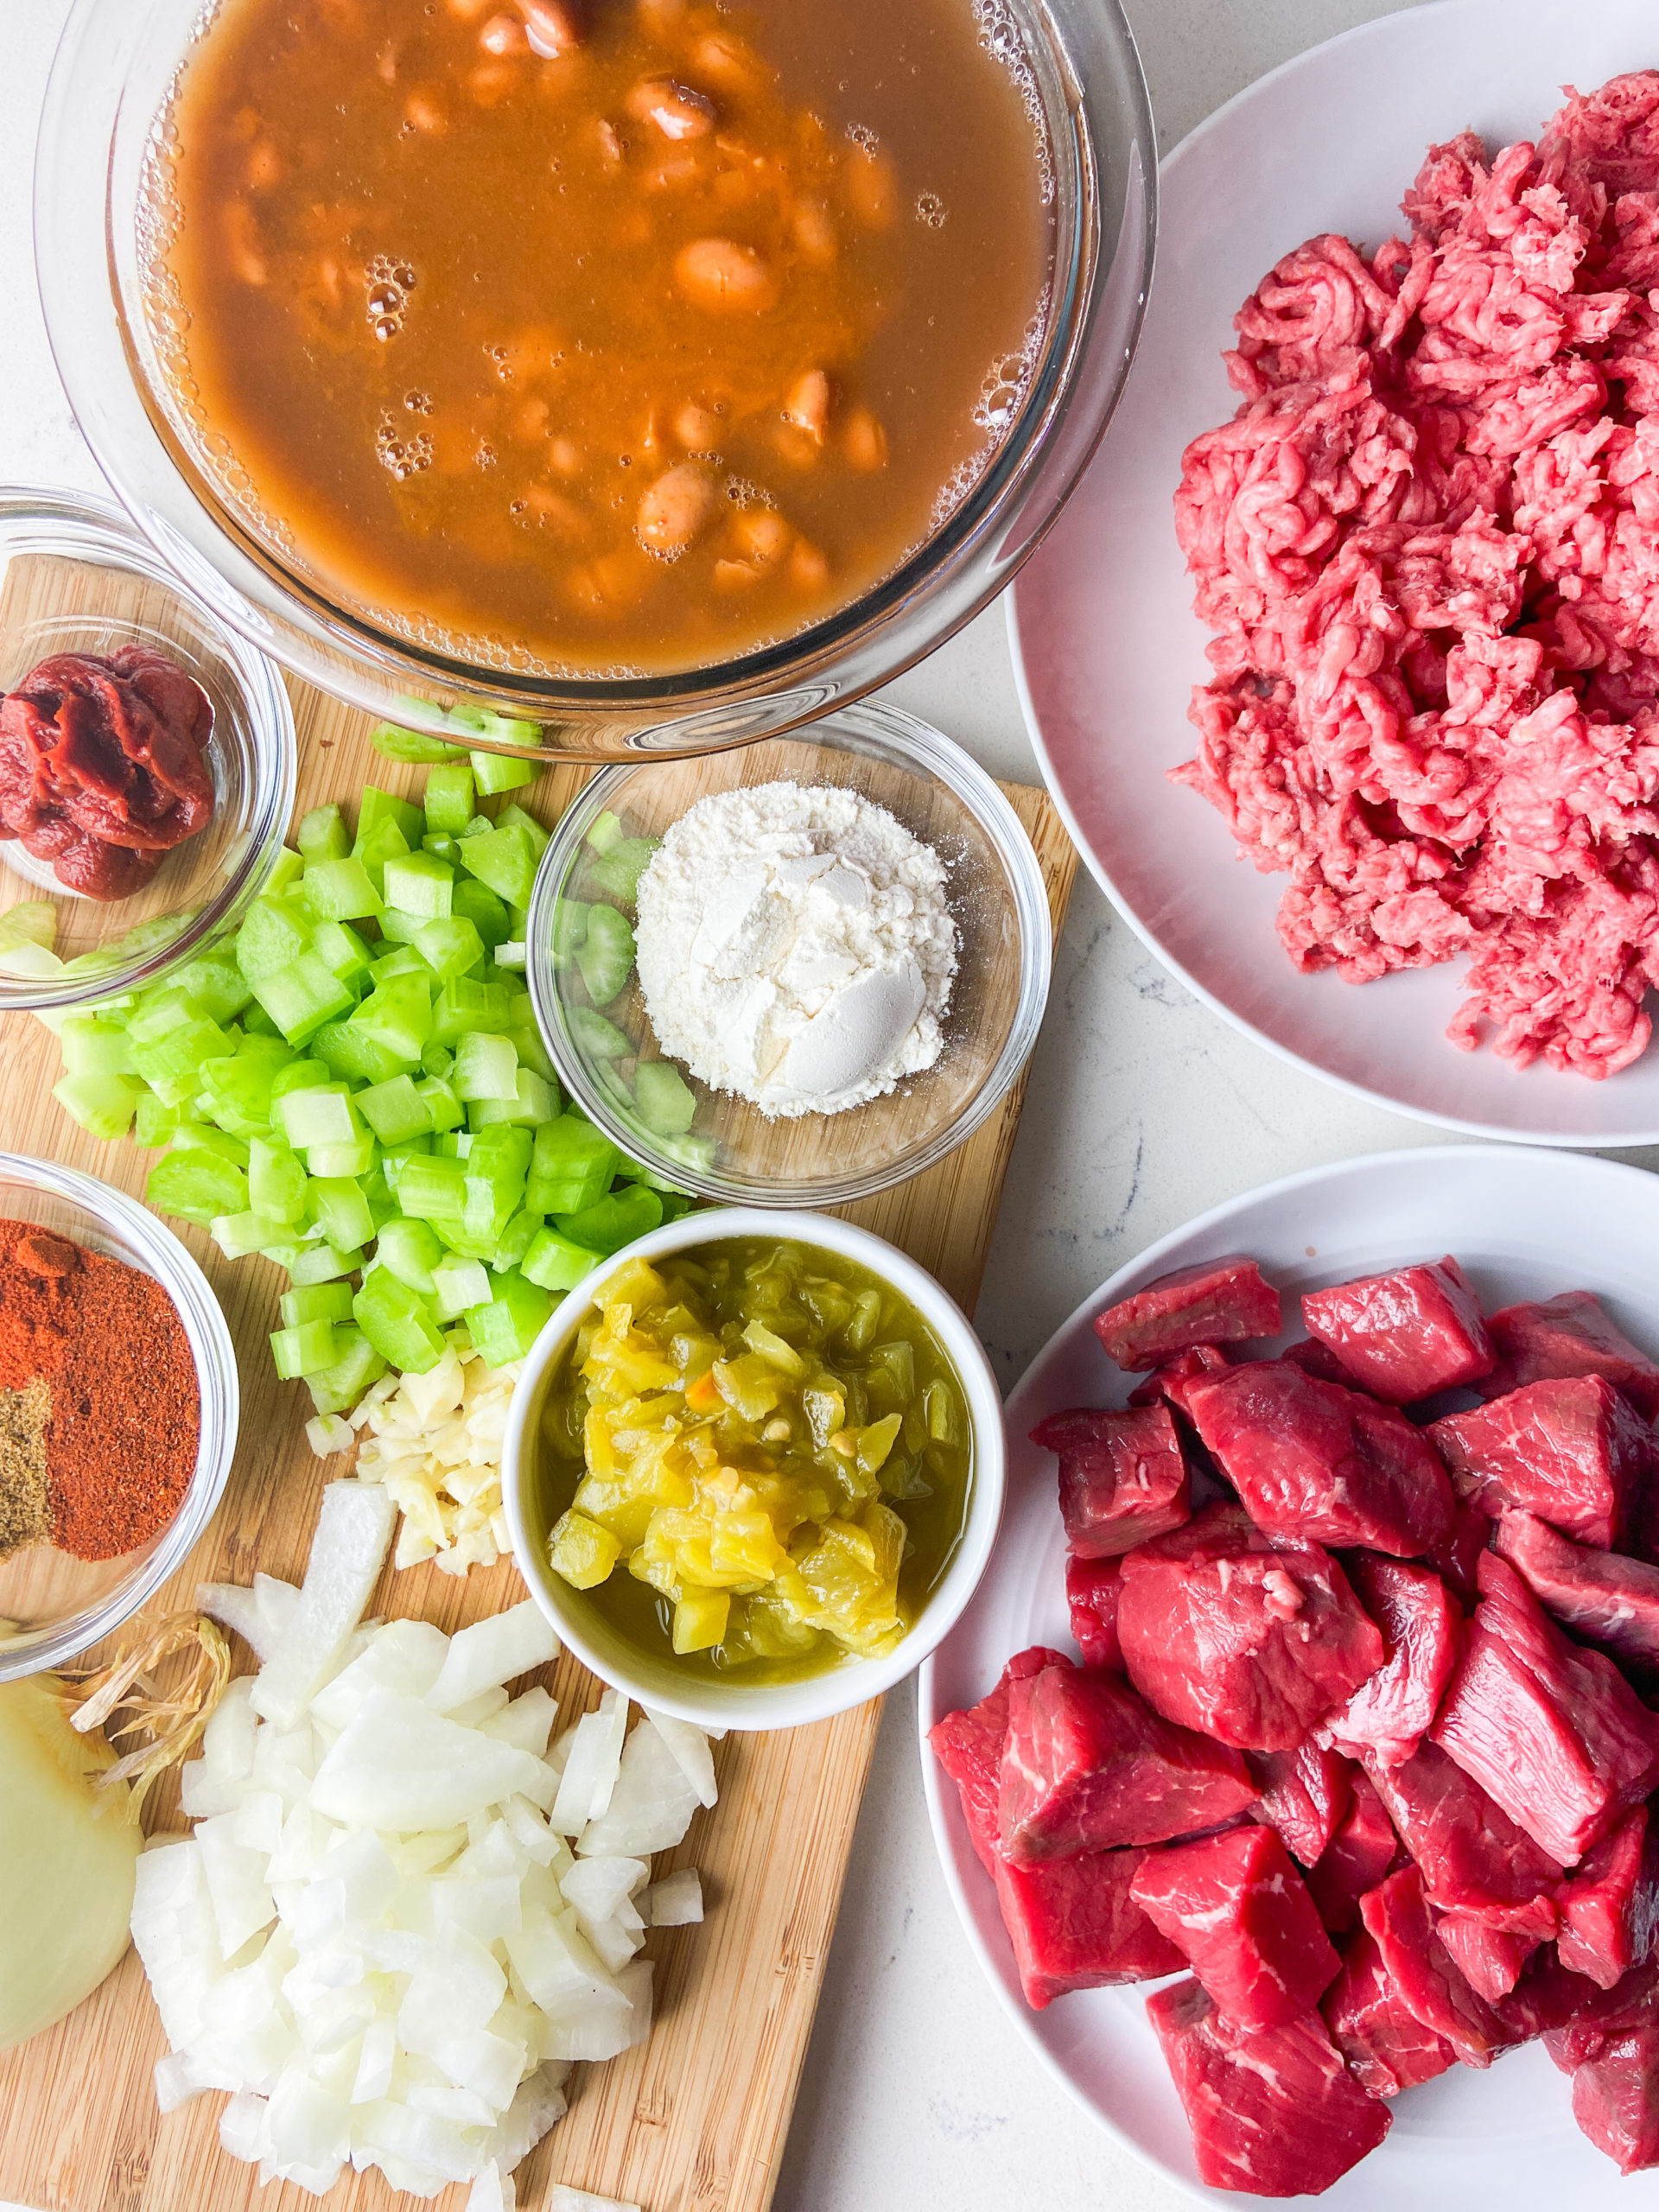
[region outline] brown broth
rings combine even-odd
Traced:
[[[171,232],[158,284],[184,333],[172,366],[202,447],[234,464],[243,513],[330,598],[406,637],[491,664],[598,675],[703,666],[796,632],[890,575],[980,472],[1013,414],[1046,292],[1052,229],[1034,99],[982,38],[972,0],[751,0],[739,11],[689,0],[594,0],[580,46],[551,60],[531,51],[513,0],[227,0],[180,79],[163,187]],[[658,111],[640,84],[665,78],[704,99]]]

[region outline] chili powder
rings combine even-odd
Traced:
[[[49,1400],[43,1440],[50,1541],[86,1561],[115,1558],[149,1542],[178,1511],[195,1469],[200,1426],[200,1394],[190,1347],[178,1313],[161,1284],[135,1268],[25,1223],[0,1220],[0,1389],[22,1392],[43,1382]]]

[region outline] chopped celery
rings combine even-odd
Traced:
[[[285,846],[279,849],[265,888],[265,896],[280,895],[297,885],[302,868],[302,858],[294,849]]]
[[[602,902],[589,908],[587,933],[575,957],[583,982],[595,1007],[608,1004],[624,990],[634,963],[636,949],[633,929],[618,909]]]
[[[531,1069],[550,1087],[554,1100],[550,1114],[559,1111],[559,1091],[555,1067],[543,1044],[539,1032],[533,1027],[515,1027],[506,1033],[517,1051],[521,1066]]]
[[[442,982],[464,976],[485,961],[486,949],[475,923],[465,917],[430,919],[423,925],[410,942],[414,949]]]
[[[514,1096],[511,1099],[480,1099],[468,1103],[467,1113],[468,1127],[475,1133],[494,1123],[516,1123],[533,1129],[546,1122],[558,1111],[559,1099],[556,1090],[535,1070],[520,1065],[516,1071]]]
[[[252,980],[255,995],[289,1044],[297,1046],[308,1040],[323,1024],[353,1007],[353,994],[315,953],[308,949],[286,966]]]
[[[334,1082],[308,1089],[289,1090],[273,1109],[289,1145],[296,1148],[354,1141],[361,1135],[363,1125],[346,1083]]]
[[[375,1140],[366,1130],[360,1138],[353,1141],[310,1146],[306,1152],[306,1166],[310,1178],[334,1179],[365,1177],[370,1173],[375,1160]]]
[[[634,1084],[635,1101],[640,1121],[654,1134],[671,1136],[684,1135],[690,1130],[696,1111],[696,1099],[672,1064],[665,1060],[641,1061],[636,1069]]]
[[[347,1321],[351,1319],[352,1294],[349,1286],[337,1280],[290,1289],[283,1294],[279,1302],[283,1325],[295,1326],[318,1320],[334,1322]]]
[[[622,1030],[588,1008],[572,1007],[566,1008],[566,1018],[573,1044],[588,1058],[601,1063],[628,1056],[635,1048]]]
[[[367,979],[373,960],[365,939],[346,922],[326,921],[320,923],[313,937],[312,950],[340,980],[349,986]]]
[[[303,895],[313,913],[322,922],[346,922],[380,915],[384,899],[361,860],[344,855],[308,862],[302,883]]]
[[[466,1209],[467,1190],[464,1168],[461,1161],[432,1156],[411,1161],[400,1179],[398,1201],[404,1216],[431,1222],[441,1227],[448,1223],[459,1224]]]
[[[269,891],[250,906],[236,939],[236,961],[241,973],[249,984],[289,964],[308,946],[313,920],[311,911],[296,897],[274,895]]]
[[[337,1330],[331,1320],[316,1319],[272,1332],[269,1339],[278,1378],[285,1381],[313,1373],[320,1373],[334,1366],[340,1357]]]
[[[207,1061],[199,1071],[206,1109],[221,1128],[238,1135],[249,1137],[263,1134],[271,1123],[275,1084],[296,1060],[295,1052],[281,1038],[243,1035],[232,1055]]]
[[[535,1238],[543,1225],[539,1217],[521,1209],[510,1217],[496,1241],[495,1249],[489,1264],[499,1274],[509,1268],[519,1267]]]
[[[400,1074],[385,1083],[365,1089],[356,1095],[355,1103],[363,1118],[384,1145],[396,1145],[431,1130],[433,1124],[430,1114],[413,1080],[406,1074]]]
[[[438,1319],[444,1323],[457,1319],[467,1307],[486,1303],[492,1295],[492,1280],[482,1262],[448,1255],[432,1268],[431,1277]]]
[[[294,1283],[303,1287],[349,1275],[359,1268],[365,1256],[360,1248],[340,1249],[326,1241],[305,1246],[300,1255],[289,1265],[289,1272]]]
[[[511,1039],[504,1035],[475,1033],[462,1037],[458,1046],[451,1083],[456,1096],[462,1101],[483,1100],[512,1101],[517,1097],[518,1054]]]
[[[318,1058],[307,1056],[291,1058],[273,1077],[270,1090],[273,1108],[290,1092],[327,1084],[333,1078],[327,1065]]]
[[[405,1058],[362,1033],[349,1019],[325,1024],[309,1041],[310,1051],[321,1058],[324,1077],[372,1084],[385,1081],[404,1071],[408,1064]]]
[[[370,1385],[386,1371],[387,1363],[355,1325],[343,1325],[337,1328],[336,1344],[343,1348],[334,1366],[305,1378],[316,1411],[320,1414],[339,1413],[354,1406]]]
[[[431,1227],[425,1222],[401,1217],[387,1221],[379,1231],[375,1256],[379,1267],[390,1270],[398,1280],[417,1293],[429,1297],[435,1291],[434,1270],[444,1261],[443,1249]]]
[[[448,918],[451,912],[454,869],[440,859],[420,851],[387,859],[383,870],[385,903],[401,914],[424,921]]]
[[[251,1210],[217,1217],[210,1224],[210,1234],[226,1259],[239,1259],[262,1251],[289,1233],[292,1225]]]
[[[594,881],[628,906],[636,902],[639,880],[661,841],[652,838],[629,838],[622,840],[591,865],[590,873]]]
[[[360,824],[351,856],[360,861],[378,890],[381,887],[386,860],[402,855],[410,851],[410,844],[396,821],[381,817],[371,824]]]
[[[223,943],[203,952],[169,978],[169,983],[188,994],[208,1018],[223,1024],[233,1019],[248,1007],[251,995],[248,983],[238,964],[232,946]]]
[[[541,772],[541,765],[511,756],[474,751],[470,756],[472,769],[480,794],[492,795],[522,787],[533,781]],[[524,741],[536,742],[537,736]]]
[[[55,941],[56,908],[50,901],[41,899],[22,900],[7,909],[0,918],[0,952],[9,951],[26,944],[50,950]]]
[[[506,904],[484,883],[465,874],[455,879],[451,909],[453,918],[468,919],[474,925],[486,950],[507,939],[512,934]]]
[[[404,1372],[423,1373],[438,1362],[445,1349],[444,1341],[423,1296],[384,1267],[369,1273],[353,1300],[353,1309],[357,1325],[375,1351],[392,1366]]]
[[[204,1018],[185,1020],[160,1036],[142,1039],[134,1034],[131,1052],[134,1071],[147,1082],[158,1085],[167,1080],[196,1075],[207,1061],[226,1055],[232,1048],[232,1040],[223,1027]]]
[[[175,1147],[177,1151],[198,1151],[209,1153],[245,1171],[251,1160],[251,1144],[236,1135],[206,1123],[186,1120],[180,1122],[175,1135]]]
[[[398,797],[372,785],[365,785],[359,795],[358,831],[359,841],[365,832],[373,832],[383,822],[395,824],[409,849],[416,844],[423,831],[423,819],[421,809],[413,802]]]
[[[553,1309],[550,1294],[515,1270],[498,1279],[494,1295],[490,1301],[467,1309],[464,1318],[473,1344],[488,1367],[497,1367],[525,1357]]]
[[[418,1062],[423,1048],[435,1033],[429,983],[424,973],[397,976],[379,984],[357,1008],[346,1026],[362,1038],[382,1046],[404,1063]]]
[[[600,814],[586,833],[586,842],[596,855],[604,855],[623,840],[625,834],[622,823],[613,811],[607,810]]]
[[[374,1235],[374,1226],[367,1201],[356,1182],[349,1178],[312,1178],[308,1189],[308,1209],[314,1222],[322,1230],[325,1240],[337,1249],[350,1249],[364,1246]]]
[[[461,839],[459,849],[461,864],[475,877],[493,890],[509,906],[527,906],[536,871],[536,861],[526,832],[516,825],[503,829],[494,828]]]
[[[578,1212],[603,1197],[623,1162],[615,1147],[592,1124],[568,1112],[549,1121],[536,1131],[525,1196],[525,1205],[543,1215]]]
[[[371,741],[384,758],[401,763],[445,763],[456,759],[462,748],[437,737],[402,728],[391,723],[382,723],[371,732]]]
[[[510,1016],[512,993],[505,982],[485,982],[462,977],[444,982],[433,1009],[431,1035],[437,1043],[454,1047],[470,1033],[504,1033],[512,1026]]]
[[[522,1272],[531,1281],[550,1291],[562,1293],[576,1286],[594,1269],[601,1256],[589,1248],[573,1242],[545,1225],[538,1231],[521,1264]]]
[[[249,1204],[249,1180],[240,1167],[213,1153],[193,1147],[169,1151],[151,1168],[146,1185],[146,1201],[157,1211],[171,1213],[206,1227],[219,1217],[245,1211]]]
[[[58,1032],[67,1075],[73,1079],[130,1077],[134,1071],[131,1041],[126,1028],[92,1014],[77,1014],[65,1016]]]
[[[511,802],[499,810],[494,821],[498,830],[517,827],[524,832],[529,842],[533,858],[538,862],[550,841],[550,834],[535,817],[516,804]]]
[[[456,836],[474,815],[474,776],[469,764],[461,760],[435,767],[427,778],[423,798],[423,813],[426,834]]]
[[[590,909],[587,903],[561,897],[556,903],[550,957],[556,969],[567,972],[574,963],[586,935]]]
[[[600,1255],[606,1256],[661,1224],[663,1211],[660,1196],[639,1185],[628,1185],[580,1211],[556,1217],[553,1225],[563,1236]]]
[[[424,922],[424,917],[404,912],[389,905],[383,910],[378,920],[382,938],[397,950],[408,948]]]
[[[77,1124],[104,1142],[124,1137],[131,1125],[142,1094],[138,1084],[127,1076],[109,1072],[89,1071],[76,1075],[67,1075],[53,1086],[53,1095]]]
[[[135,1138],[139,1146],[152,1148],[169,1143],[183,1116],[179,1108],[167,1106],[153,1092],[146,1091],[139,1095],[136,1112]]]
[[[465,1120],[465,1109],[447,1079],[432,1075],[418,1080],[414,1086],[424,1105],[430,1128],[435,1133],[461,1128]]]
[[[288,1225],[303,1221],[307,1202],[307,1174],[303,1165],[288,1146],[256,1137],[251,1143],[248,1174],[251,1201],[253,1210]]]
[[[301,820],[295,840],[302,860],[308,863],[345,857],[350,851],[351,838],[340,805],[329,803],[309,810]]]

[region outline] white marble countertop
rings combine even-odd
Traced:
[[[890,1698],[775,2203],[779,2212],[1172,2212],[1192,2201],[1115,2144],[1048,2077],[1003,2017],[958,1930],[929,1837],[918,1772],[912,1693]],[[1262,1181],[1340,1156],[1445,1141],[1434,1130],[1359,1102],[1290,1068],[1221,1024],[1169,976],[1079,874],[976,1323],[1009,1385],[1060,1320],[1115,1268],[1185,1219]],[[34,133],[47,67],[68,0],[0,0],[0,480],[100,486],[54,372],[34,289],[28,205]],[[1358,22],[1391,11],[1388,0],[1128,0],[1166,150],[1226,98],[1290,55]],[[1001,607],[892,688],[894,699],[953,735],[999,776],[1039,780],[1014,690]]]

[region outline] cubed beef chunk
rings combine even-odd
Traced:
[[[1187,1405],[1198,1433],[1257,1525],[1266,1532],[1340,1546],[1361,1546],[1401,1556],[1415,1556],[1446,1536],[1452,1524],[1454,1501],[1446,1475],[1434,1450],[1403,1415],[1360,1393],[1318,1381],[1287,1362],[1273,1360],[1241,1366],[1191,1386]]]
[[[1190,1476],[1179,1434],[1166,1405],[1116,1410],[1076,1408],[1051,1415],[1032,1431],[1032,1441],[1058,1454],[1059,1503],[1070,1551],[1084,1558],[1117,1557],[1146,1539],[1179,1527],[1190,1518]]]
[[[1122,1561],[1116,1559],[1089,1560],[1069,1554],[1065,1572],[1065,1585],[1071,1631],[1085,1664],[1122,1670],[1122,1656],[1116,1623],[1122,1586]]]
[[[1125,1557],[1117,1627],[1129,1678],[1152,1707],[1167,1718],[1244,1750],[1289,1750],[1382,1663],[1383,1642],[1334,1560],[1318,1544],[1266,1536],[1236,1506],[1217,1503],[1198,1516],[1186,1528],[1141,1546]]]
[[[996,1686],[978,1704],[944,1715],[929,1732],[929,1743],[944,1770],[957,1787],[963,1812],[976,1853],[988,1872],[995,1872],[997,1853],[1001,1758],[1007,1730],[1009,1684],[1046,1666],[1065,1666],[1071,1663],[1062,1656],[1044,1647],[1034,1647],[1011,1658]]]
[[[1610,1990],[1631,1969],[1649,1962],[1659,1929],[1659,1833],[1647,1804],[1634,1808],[1603,1840],[1591,1850],[1557,1892],[1561,1924],[1556,1946],[1562,1966]]]
[[[1148,1998],[1147,2009],[1188,2119],[1199,2176],[1209,2186],[1274,2197],[1317,2194],[1330,2187],[1383,2140],[1392,2119],[1386,2106],[1363,2088],[1349,2071],[1316,2012],[1270,2031],[1250,2031],[1228,2023],[1197,1980],[1173,1984]]]
[[[1224,1370],[1231,1363],[1218,1347],[1205,1344],[1193,1347],[1157,1368],[1130,1392],[1128,1402],[1132,1408],[1166,1403],[1185,1414],[1186,1390],[1193,1382]]]
[[[1460,1495],[1494,1517],[1513,1507],[1530,1511],[1580,1543],[1606,1548],[1622,1547],[1642,1502],[1653,1453],[1651,1433],[1629,1404],[1605,1378],[1596,1376],[1535,1382],[1479,1408],[1438,1420],[1427,1429]]]
[[[1605,2002],[1607,1993],[1582,1976],[1562,1967],[1554,1943],[1546,1943],[1532,1955],[1513,1992],[1494,2005],[1513,2042],[1521,2043],[1541,2038],[1548,2049],[1549,2038]],[[1580,2050],[1562,2070],[1569,2071],[1583,2054]]]
[[[1452,1388],[1471,1385],[1491,1371],[1495,1356],[1478,1300],[1454,1259],[1448,1256],[1437,1265],[1412,1266],[1305,1295],[1300,1301],[1304,1322],[1311,1336],[1332,1350],[1361,1387],[1380,1398],[1400,1406]]]
[[[1569,2073],[1600,2053],[1608,2041],[1633,2029],[1646,2027],[1659,2020],[1659,1963],[1650,1961],[1627,1973],[1611,1990],[1604,1990],[1586,1979],[1558,1967],[1547,1996],[1556,1999],[1540,2032],[1547,2051],[1558,2069]],[[1563,2003],[1560,1993],[1570,1989],[1576,1993]],[[1529,1994],[1525,1980],[1516,1999]],[[1506,2010],[1512,2009],[1517,1999],[1510,1999]]]
[[[1320,1733],[1339,1750],[1357,1755],[1369,1751],[1385,1763],[1396,1764],[1409,1757],[1433,1721],[1461,1647],[1462,1611],[1438,1574],[1428,1568],[1361,1552],[1345,1561],[1350,1583],[1384,1637],[1385,1662],[1322,1727]]]
[[[1478,1385],[1482,1395],[1494,1399],[1536,1381],[1588,1375],[1602,1375],[1627,1397],[1645,1420],[1659,1417],[1659,1367],[1621,1333],[1592,1294],[1572,1290],[1543,1303],[1522,1303],[1498,1311],[1487,1323],[1497,1360],[1492,1372]]]
[[[1290,1751],[1253,1753],[1248,1762],[1261,1792],[1254,1815],[1273,1827],[1294,1857],[1306,1868],[1314,1866],[1326,1850],[1352,1803],[1354,1769],[1345,1758],[1311,1737]]]
[[[1315,2006],[1340,1966],[1305,1885],[1276,1834],[1268,1827],[1249,1824],[1202,1841],[1173,1845],[1147,1853],[1135,1874],[1131,1895],[1162,1935],[1176,1946],[1225,2018],[1236,2026],[1262,2031],[1284,2025]]]
[[[1277,1335],[1282,1323],[1279,1294],[1265,1281],[1255,1262],[1243,1255],[1233,1255],[1180,1269],[1154,1281],[1097,1316],[1094,1326],[1108,1354],[1120,1368],[1132,1371],[1151,1370],[1189,1349]]]
[[[1476,1505],[1459,1497],[1456,1501],[1452,1528],[1442,1542],[1427,1548],[1422,1555],[1423,1562],[1438,1572],[1466,1611],[1472,1610],[1478,1599],[1478,1568],[1480,1554],[1489,1546],[1494,1525],[1491,1516]]]
[[[1325,1926],[1332,1934],[1346,1934],[1360,1926],[1360,1900],[1388,1874],[1401,1855],[1400,1843],[1381,1798],[1365,1773],[1356,1770],[1351,1776],[1351,1803],[1328,1846],[1309,1872],[1306,1882]]]
[[[1659,1669],[1659,1567],[1620,1554],[1573,1542],[1535,1515],[1516,1510],[1499,1516],[1494,1548],[1515,1568],[1548,1612],[1578,1639],[1596,1644],[1630,1667],[1649,1672]]]
[[[1511,1566],[1490,1551],[1479,1562],[1481,1599],[1466,1647],[1432,1732],[1433,1738],[1543,1849],[1570,1866],[1651,1789],[1659,1773],[1659,1718],[1643,1706],[1612,1662],[1602,1654],[1573,1645],[1551,1622]]]
[[[1357,1380],[1330,1348],[1310,1336],[1285,1347],[1280,1357],[1316,1379],[1351,1389],[1358,1387]]]
[[[1514,1990],[1527,1963],[1544,1939],[1537,1935],[1518,1934],[1497,1928],[1484,1918],[1467,1912],[1453,1911],[1433,1915],[1436,1935],[1471,1986],[1490,2004],[1495,2005]]]
[[[1009,1685],[1008,1724],[1001,1764],[999,1845],[1014,1864],[1027,1865],[1093,1851],[1161,1841],[1217,1825],[1254,1802],[1256,1792],[1242,1758],[1234,1751],[1157,1715],[1115,1671],[1053,1666]]]
[[[1554,1891],[1562,1867],[1520,1828],[1469,1774],[1432,1741],[1425,1741],[1408,1761],[1395,1765],[1368,1760],[1368,1770],[1398,1835],[1422,1874],[1427,1895],[1438,1909],[1477,1914],[1492,1926],[1521,1935],[1550,1938],[1558,1925]]]
[[[1385,1966],[1399,1988],[1403,2002],[1424,2026],[1444,2037],[1464,2063],[1483,2069],[1512,2039],[1499,2017],[1471,1988],[1434,1931],[1418,1869],[1409,1865],[1389,1877],[1362,1900],[1361,1913],[1364,1927],[1377,1943]]]
[[[1572,2106],[1574,2120],[1589,2140],[1617,2163],[1624,2176],[1659,2165],[1659,2024],[1634,2029],[1608,2041],[1597,2056],[1578,2068],[1573,2075]]]
[[[1155,1927],[1130,1894],[1133,1878],[1146,1853],[1135,1848],[1091,1853],[1036,1866],[1016,1866],[999,1858],[995,1871],[999,1904],[1016,1960],[1025,1999],[1033,2009],[1043,2009],[1056,1997],[1077,1990],[1159,1978],[1183,1967],[1183,1955]]]
[[[1456,2063],[1456,2054],[1446,2038],[1422,2024],[1407,2005],[1375,1939],[1362,1929],[1347,1948],[1338,1976],[1326,1993],[1320,2008],[1330,2036],[1360,2084],[1375,2096],[1387,2098],[1438,2076]]]

